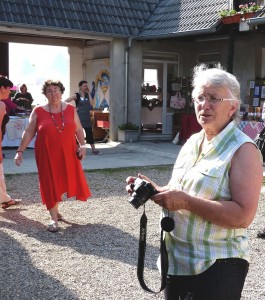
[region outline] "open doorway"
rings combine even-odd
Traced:
[[[70,86],[70,59],[67,47],[44,45],[17,43],[9,43],[9,77],[16,87],[16,91],[19,91],[19,89],[22,84],[26,84],[28,91],[32,94],[34,101],[32,106],[45,103],[45,97],[42,93],[42,85],[47,79],[59,80],[63,83],[65,90],[64,94],[65,98],[69,96]]]
[[[171,96],[175,95],[172,90],[172,84],[179,74],[179,70],[178,61],[157,60],[153,60],[144,60],[143,69],[143,78],[141,112],[142,135],[152,135],[156,134],[170,137],[172,134],[172,119],[175,109],[171,107],[170,102]]]
[[[163,99],[162,95],[163,77],[163,64],[161,63],[152,62],[144,64],[143,73],[142,98],[141,118],[142,128],[142,133],[155,133],[162,134],[162,121]]]

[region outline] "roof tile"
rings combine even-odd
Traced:
[[[198,31],[214,27],[218,19],[218,11],[228,7],[229,0],[125,0],[30,0],[0,0],[0,24],[10,25],[14,26],[17,23],[35,28],[40,28],[47,27],[55,29],[64,29],[88,33],[92,32],[94,33],[126,37],[131,36],[143,38],[156,37],[162,37],[173,34],[178,34],[193,31]]]

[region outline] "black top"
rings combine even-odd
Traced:
[[[25,108],[27,109],[31,109],[31,105],[33,101],[32,95],[28,92],[27,92],[24,94],[23,94],[19,92],[15,95],[15,96],[13,100],[13,102],[20,106]]]

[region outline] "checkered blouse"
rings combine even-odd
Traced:
[[[175,229],[171,232],[166,234],[166,243],[169,259],[169,269],[168,274],[175,275],[193,275],[201,273],[207,269],[219,258],[237,257],[249,260],[249,249],[246,229],[227,229],[204,220],[199,216],[186,210],[181,210],[174,212],[170,212],[170,216],[175,220]],[[206,152],[201,154],[199,158],[199,147],[202,141],[204,135],[203,131],[192,136],[182,148],[174,166],[172,177],[170,184],[172,188],[178,188],[193,196],[209,199],[209,201],[216,201],[223,199],[231,200],[231,196],[229,184],[229,171],[232,157],[238,148],[243,144],[247,142],[254,143],[251,139],[239,130],[232,121],[224,130],[215,137],[211,141]],[[168,215],[167,210],[163,214]]]

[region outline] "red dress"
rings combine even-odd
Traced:
[[[62,201],[62,196],[65,192],[68,198],[73,197],[84,202],[91,194],[82,167],[80,160],[76,157],[76,143],[75,134],[76,126],[74,120],[74,107],[69,103],[63,113],[64,114],[65,126],[63,131],[59,133],[51,117],[50,113],[45,110],[41,107],[36,108],[37,122],[37,135],[35,145],[35,154],[39,177],[40,191],[43,204],[45,204],[48,210],[54,207],[58,202]],[[57,113],[52,113],[60,129],[62,126],[62,112]]]

